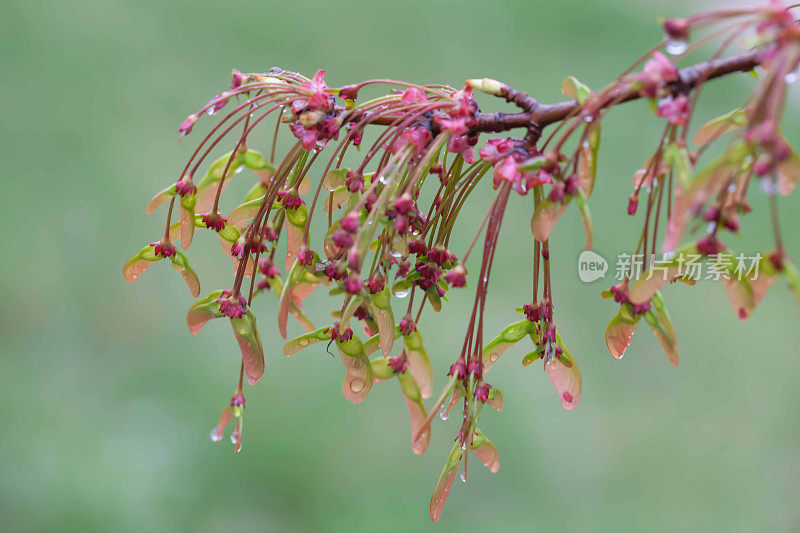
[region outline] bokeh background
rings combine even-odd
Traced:
[[[163,214],[146,217],[143,208],[153,193],[176,179],[191,143],[176,144],[176,128],[186,115],[228,86],[231,67],[253,72],[277,65],[307,73],[326,67],[331,86],[381,76],[458,85],[469,76],[497,77],[548,102],[558,100],[561,79],[571,73],[599,88],[660,37],[657,15],[681,15],[698,9],[694,1],[426,2],[349,1],[251,2],[79,0],[75,2],[7,1],[0,3],[0,138],[3,229],[0,234],[0,530],[384,531],[531,530],[796,530],[800,525],[795,486],[800,478],[798,356],[799,312],[791,295],[776,286],[749,322],[739,322],[717,285],[675,286],[664,292],[679,334],[681,366],[674,370],[645,327],[622,362],[613,360],[604,348],[603,331],[615,308],[597,297],[608,282],[579,283],[575,265],[584,237],[573,208],[555,231],[553,249],[559,328],[579,362],[584,381],[581,406],[565,413],[539,365],[521,369],[522,347],[507,353],[489,380],[506,393],[503,413],[485,413],[481,425],[501,450],[501,469],[495,476],[474,464],[468,484],[457,481],[439,525],[429,523],[427,503],[458,422],[436,422],[429,452],[417,458],[410,450],[406,411],[395,384],[377,385],[368,401],[353,407],[340,396],[341,363],[320,349],[285,359],[274,324],[274,299],[256,304],[268,358],[268,373],[259,386],[247,390],[244,452],[235,456],[226,442],[213,444],[207,435],[236,383],[237,351],[227,327],[214,323],[195,339],[185,330],[184,313],[192,299],[170,268],[154,267],[132,287],[121,278],[121,265],[132,253],[160,234]],[[624,213],[632,173],[652,149],[660,129],[642,103],[619,108],[604,126],[598,188],[591,202],[597,230],[596,250],[609,258],[635,244],[637,230]],[[517,318],[513,310],[529,290],[527,259],[530,248],[527,202],[515,202],[504,227],[488,308],[487,335]],[[428,317],[421,327],[439,379],[461,344],[468,293],[455,296],[447,313]],[[189,254],[207,291],[231,283],[230,263],[220,257],[216,243],[202,235]],[[703,98],[705,117],[723,112],[739,102],[755,81],[742,75],[710,85]],[[752,252],[770,247],[764,201],[754,200],[757,212],[733,247]],[[800,255],[797,211],[789,214],[791,199],[780,202],[789,249]],[[793,142],[799,141],[797,104],[792,102],[785,129]],[[327,307],[310,311],[319,323]],[[458,253],[473,229],[466,227]]]

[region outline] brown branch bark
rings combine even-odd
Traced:
[[[502,112],[492,113],[477,113],[473,129],[478,132],[501,132],[519,128],[541,128],[565,119],[577,110],[578,104],[573,100],[551,104],[543,104],[536,102],[532,107],[530,112],[506,113]],[[675,89],[682,88],[691,88],[702,82],[737,72],[745,72],[751,70],[760,64],[762,59],[760,49],[745,53],[695,64],[679,70],[679,81],[669,84]],[[626,102],[641,98],[639,92],[627,84],[618,90],[609,101]],[[384,116],[371,123],[381,125],[389,125],[398,118],[394,116]]]

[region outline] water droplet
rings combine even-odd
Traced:
[[[222,438],[222,434],[217,432],[217,431],[216,427],[211,430],[210,437],[213,442],[219,442]]]
[[[588,141],[584,141],[582,144],[583,147],[585,148],[589,148],[590,146],[590,145]]]
[[[799,76],[798,74],[798,70],[797,69],[785,75],[784,79],[787,84],[792,84],[797,81]]]
[[[775,194],[775,186],[772,180],[768,178],[764,178],[766,179],[761,179],[760,183],[763,193],[768,196],[771,196]]]
[[[462,450],[466,450],[466,443],[464,442],[462,442],[461,447]]]
[[[236,438],[235,433],[232,433],[230,437],[230,440],[232,444],[236,444]]]
[[[398,259],[399,259],[402,257],[401,253],[400,253],[396,251],[391,251],[390,254],[393,258]]]
[[[384,185],[388,184],[388,180],[384,174],[382,173],[379,177],[379,182]]]
[[[407,290],[402,290],[394,292],[395,296],[399,298],[405,298],[409,295],[410,291],[410,289],[405,289]]]
[[[466,483],[467,479],[466,480],[466,476],[464,472],[463,471],[460,475],[460,478],[462,482]]]
[[[207,111],[207,114],[210,116],[214,116],[216,113],[215,106],[211,106]]]
[[[301,346],[307,346],[309,342],[308,339],[303,338],[298,340],[298,344]]]
[[[355,378],[350,381],[350,390],[355,393],[357,393],[363,390],[365,386],[365,382],[363,379],[359,378]]]
[[[681,40],[670,40],[666,42],[665,48],[666,52],[671,55],[677,55],[681,54],[685,52],[688,46],[688,42]]]
[[[593,122],[594,118],[592,115],[587,115],[583,117],[584,122],[589,123]]]
[[[491,362],[495,362],[499,357],[500,354],[497,352],[492,352],[489,356],[489,358]]]
[[[448,411],[446,406],[442,406],[439,412],[439,415],[442,420],[445,421],[448,419]]]
[[[235,168],[234,173],[237,174],[243,171],[244,167],[243,166],[239,166]]]

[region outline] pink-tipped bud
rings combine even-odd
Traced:
[[[398,325],[400,332],[405,336],[409,335],[418,329],[414,321],[408,315],[402,319]]]
[[[357,212],[351,211],[342,219],[341,224],[341,228],[345,231],[351,234],[355,234],[359,230],[360,226],[360,218]]]
[[[630,194],[628,203],[627,210],[628,215],[635,215],[638,207],[639,201],[638,195],[634,194]]]
[[[462,265],[457,265],[454,269],[450,271],[445,274],[445,281],[451,286],[455,288],[460,288],[466,286],[466,271]]]
[[[359,277],[354,274],[352,274],[344,280],[343,285],[344,290],[349,294],[354,295],[359,293],[364,287],[363,283]]]
[[[379,293],[383,291],[385,287],[385,279],[383,275],[379,273],[377,273],[370,278],[368,282],[369,291],[373,294]]]
[[[205,223],[207,228],[211,229],[217,232],[221,231],[225,228],[227,220],[226,218],[218,213],[208,213],[202,217],[203,222]]]
[[[403,214],[403,215],[407,214],[413,205],[413,201],[409,193],[405,193],[396,199],[394,203],[394,207],[398,213]]]
[[[703,255],[714,255],[718,254],[724,247],[714,234],[711,234],[697,241],[697,250]]]
[[[689,23],[687,19],[683,18],[672,18],[664,21],[663,25],[665,33],[670,39],[680,41],[687,41],[689,38]]]

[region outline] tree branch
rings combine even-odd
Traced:
[[[573,100],[551,104],[534,104],[530,112],[506,113],[502,112],[490,113],[478,113],[475,117],[474,132],[501,132],[519,128],[542,128],[550,124],[561,121],[577,111],[578,104]],[[670,90],[676,90],[694,87],[700,83],[736,72],[745,72],[751,70],[762,62],[762,50],[755,50],[750,52],[724,58],[719,58],[689,66],[679,70],[679,81],[669,84]],[[629,83],[611,94],[609,102],[621,103],[641,98],[640,92]],[[378,118],[371,124],[390,125],[399,117],[389,115]]]

